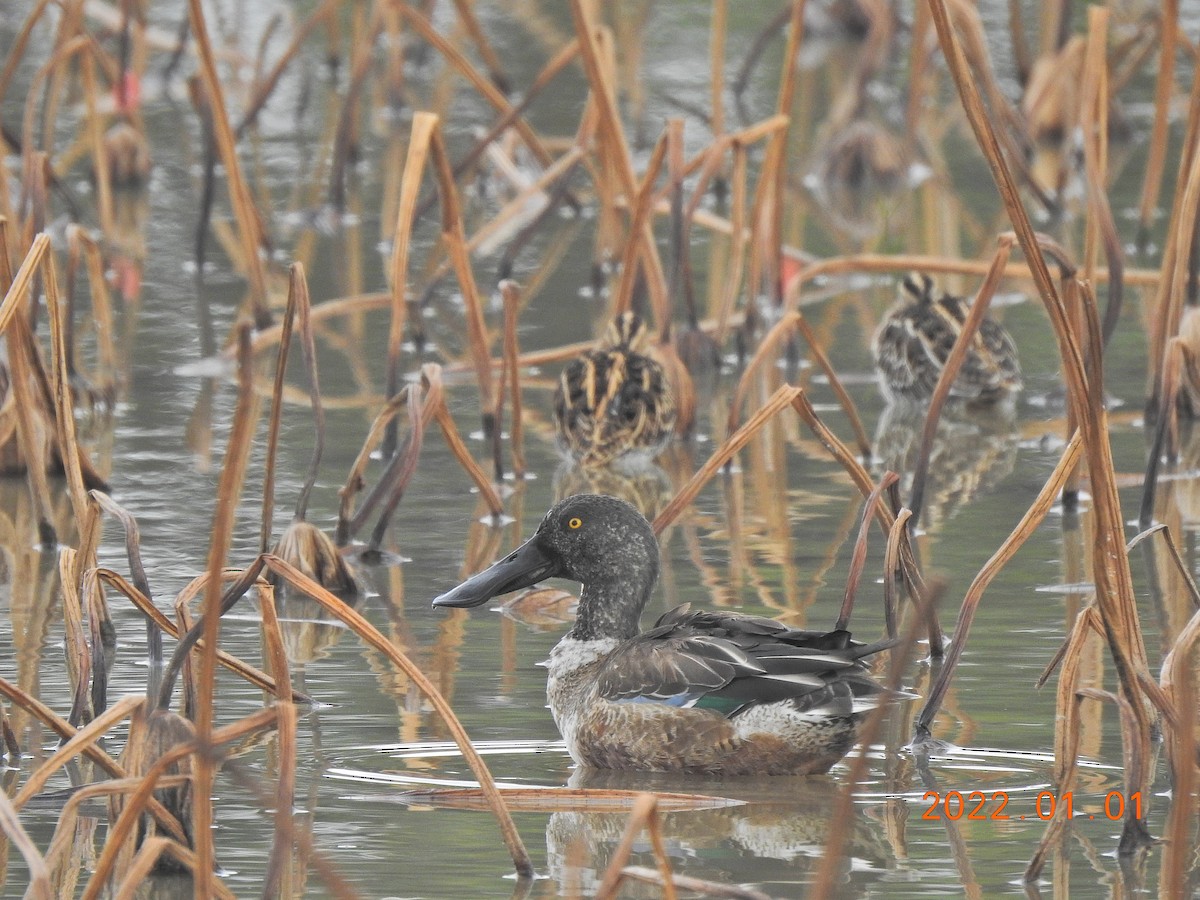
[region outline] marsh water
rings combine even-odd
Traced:
[[[356,608],[434,677],[502,784],[660,789],[744,800],[741,804],[666,813],[662,827],[676,871],[784,897],[803,895],[822,854],[845,762],[825,777],[722,780],[576,771],[545,708],[543,659],[567,626],[569,612],[508,610],[434,611],[429,600],[524,538],[570,481],[554,448],[549,409],[557,363],[523,377],[529,479],[505,482],[507,521],[493,525],[463,472],[433,430],[386,539],[387,560],[361,568],[367,590]],[[1087,492],[1076,510],[1056,508],[987,592],[964,658],[933,731],[948,747],[923,765],[904,749],[935,663],[911,665],[904,683],[915,698],[895,701],[859,792],[838,890],[842,896],[1022,895],[1021,875],[1046,827],[1053,759],[1055,682],[1034,688],[1089,593]],[[307,600],[279,600],[296,685],[319,702],[301,713],[295,817],[310,826],[316,847],[364,897],[573,896],[593,889],[627,821],[625,812],[561,809],[515,813],[541,879],[519,887],[490,813],[417,801],[405,792],[474,783],[445,729],[410,682]],[[147,577],[162,609],[204,568],[217,482],[235,398],[225,348],[247,285],[213,237],[202,273],[193,256],[203,138],[179,76],[163,81],[155,63],[144,83],[143,111],[155,165],[147,189],[118,197],[139,285],[118,303],[122,380],[114,408],[83,416],[82,429],[116,500],[138,519]],[[346,85],[347,69],[330,70],[320,40],[305,46],[242,148],[281,265],[303,258],[314,303],[386,289],[390,230],[381,210],[399,172],[413,108],[440,108],[452,153],[463,153],[491,113],[432,55],[411,58],[401,107],[368,96],[361,104],[358,157],[347,173],[345,212],[329,209],[328,135]],[[646,619],[684,601],[779,617],[796,627],[831,628],[840,606],[862,504],[858,491],[797,418],[781,415],[663,536],[663,572]],[[923,568],[946,579],[941,615],[948,632],[970,580],[1021,518],[1058,460],[1065,427],[1056,346],[1030,283],[1011,279],[993,304],[1019,345],[1026,384],[1012,414],[946,423],[918,544]],[[862,51],[858,41],[812,34],[805,43],[792,136],[787,242],[819,257],[865,250],[988,257],[1006,221],[983,160],[964,137],[938,138],[937,164],[914,162],[905,187],[873,201],[854,228],[810,188],[822,168],[822,125],[833,95]],[[708,102],[709,2],[619,3],[626,122],[640,169],[667,117],[684,115],[689,153],[711,140],[705,124],[685,111]],[[24,480],[0,481],[0,671],[64,715],[70,704],[55,553],[39,549]],[[1036,890],[1074,896],[1125,896],[1153,889],[1158,855],[1130,868],[1118,861],[1116,805],[1125,798],[1119,724],[1112,709],[1086,704],[1074,823]],[[341,484],[384,397],[386,313],[378,309],[320,323],[320,375],[329,433],[308,520],[331,526]],[[831,279],[806,289],[803,309],[876,440],[875,472],[901,465],[918,424],[883,406],[873,375],[868,342],[901,273]],[[595,218],[586,210],[554,219],[515,260],[512,277],[531,288],[519,331],[523,351],[592,339],[604,325],[606,297],[592,286]],[[1136,477],[1146,463],[1144,285],[1131,284],[1106,360],[1116,471]],[[699,372],[697,433],[658,460],[662,470],[601,489],[631,489],[646,509],[658,509],[722,439],[741,360],[730,338],[717,371]],[[486,468],[477,389],[465,366],[461,300],[447,278],[420,312],[428,342],[406,348],[405,370],[444,363],[455,421]],[[238,896],[258,893],[272,836],[270,813],[226,776],[216,781],[216,846],[224,884]],[[479,3],[479,15],[514,84],[526,86],[572,28],[565,5]],[[1190,613],[1160,554],[1135,557],[1134,577],[1152,661]],[[1144,167],[1151,83],[1122,111],[1130,134],[1114,147],[1112,205],[1128,234]],[[299,492],[315,439],[300,375],[285,411],[276,495],[278,532]],[[757,382],[749,409],[786,380],[805,385],[824,420],[846,440],[849,426],[801,341]],[[110,698],[145,690],[146,632],[137,611],[114,598],[119,651],[109,677]],[[577,128],[586,85],[571,69],[529,111],[538,133],[570,138]],[[1158,500],[1186,552],[1194,547],[1196,472],[1186,453]],[[265,429],[260,429],[229,564],[248,565],[257,549]],[[218,39],[249,58],[277,4],[222,4]],[[852,625],[858,638],[882,634],[882,544],[874,534]],[[783,39],[769,45],[742,99],[749,122],[773,112]],[[727,239],[695,229],[692,259],[702,305],[723,280]],[[255,662],[262,648],[256,600],[250,597],[224,620],[221,646]],[[775,5],[730,4],[729,59],[740,60]],[[894,61],[871,87],[874,115],[891,125],[904,104],[903,63]],[[262,693],[221,674],[218,718],[229,721],[262,705]],[[476,222],[507,200],[502,175],[492,172],[464,192]],[[17,713],[24,773],[53,748],[53,736]],[[982,4],[998,70],[1007,72],[1006,3]],[[271,738],[242,749],[239,764],[268,781],[277,762]],[[60,809],[52,800],[22,814],[26,829],[44,849]],[[986,797],[981,819],[930,807],[953,792]],[[1151,832],[1162,832],[1164,765],[1145,799]],[[22,896],[27,878],[19,856],[9,848],[3,896]],[[101,563],[126,572],[123,536],[107,526]],[[103,839],[104,811],[80,825],[78,851],[86,856]],[[31,5],[20,1],[0,13],[0,43],[10,42]],[[1069,212],[1038,224],[1078,247],[1080,224]],[[324,895],[321,880],[297,865],[287,895]],[[489,293],[497,279],[498,251],[476,255],[476,278]],[[18,77],[27,85],[51,38],[41,27]],[[67,172],[64,185],[87,211],[91,192],[85,173]],[[172,32],[184,7],[153,3],[152,23]],[[153,896],[191,896],[184,877],[153,880]],[[1096,686],[1114,687],[1100,643],[1090,650]],[[431,214],[418,232],[416,272],[436,235]],[[20,122],[24,92],[11,91],[2,110],[5,124]],[[959,103],[944,80],[934,99],[957,122]],[[1141,256],[1129,242],[1131,267],[1154,268],[1156,239]],[[93,776],[77,767],[56,778],[54,790]],[[1135,518],[1138,488],[1122,493],[1127,519]],[[977,279],[946,277],[945,286],[971,292]],[[638,842],[633,861],[653,865],[647,842]],[[218,201],[216,224],[230,226],[228,204]]]

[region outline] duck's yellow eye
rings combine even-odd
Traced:
[[[573,530],[580,528],[583,524],[582,520],[578,517],[572,517],[567,523],[569,528]]]

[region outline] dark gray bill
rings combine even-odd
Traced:
[[[493,597],[531,586],[541,580],[557,574],[558,562],[545,554],[538,546],[536,538],[532,538],[508,556],[475,575],[455,588],[433,599],[433,607],[467,608],[479,606]]]

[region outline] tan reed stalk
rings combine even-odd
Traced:
[[[72,223],[67,229],[68,243],[77,242],[82,251],[87,269],[93,322],[97,343],[96,352],[98,368],[104,375],[103,379],[95,379],[99,384],[101,393],[107,396],[115,395],[114,377],[117,370],[117,355],[113,340],[114,330],[111,299],[104,273],[105,264],[100,245],[82,228]],[[69,345],[70,350],[74,352],[75,348]]]
[[[86,747],[93,745],[116,724],[126,718],[142,701],[141,697],[131,695],[123,698],[75,733],[73,737],[30,774],[13,800],[13,807],[18,811],[36,794],[44,788],[47,781],[61,768],[84,751]]]
[[[1180,158],[1180,166],[1176,178],[1171,211],[1167,224],[1159,278],[1153,302],[1150,332],[1150,399],[1147,406],[1153,411],[1161,408],[1163,354],[1168,340],[1178,332],[1183,307],[1182,280],[1187,269],[1186,261],[1191,245],[1189,237],[1195,221],[1196,201],[1194,194],[1200,175],[1200,115],[1193,112],[1200,108],[1200,66],[1194,72],[1188,108],[1192,112],[1187,121],[1187,127]]]
[[[89,568],[84,575],[80,590],[80,597],[87,603],[93,664],[92,679],[92,708],[94,714],[102,712],[107,706],[108,672],[111,662],[110,656],[116,649],[116,629],[113,624],[104,593],[97,581],[94,568]]]
[[[1198,756],[1196,732],[1197,718],[1196,708],[1200,703],[1195,678],[1197,629],[1192,626],[1187,644],[1178,643],[1173,653],[1177,653],[1178,671],[1174,671],[1174,697],[1181,719],[1172,733],[1171,752],[1175,773],[1171,805],[1164,831],[1165,845],[1160,882],[1160,895],[1166,897],[1186,897],[1190,869],[1194,873],[1197,806],[1196,800]],[[1193,626],[1199,617],[1193,617]]]
[[[280,558],[268,554],[260,557],[261,563],[298,590],[310,597],[353,630],[365,642],[388,657],[425,696],[443,721],[488,797],[490,806],[499,823],[502,836],[511,855],[519,877],[525,878],[533,876],[532,862],[491,775],[484,762],[472,745],[468,736],[449,705],[433,683],[411,660],[358,613],[334,595],[317,584]]]
[[[709,458],[679,490],[651,523],[655,534],[660,535],[693,501],[705,484],[738,452],[748,444],[755,435],[769,420],[803,394],[803,389],[789,385],[783,385],[733,434],[728,436],[713,452]]]
[[[498,519],[503,513],[503,503],[495,489],[462,440],[443,398],[434,408],[435,417],[451,452],[466,471],[480,492],[481,498],[488,507],[490,514]]]
[[[1027,884],[1038,881],[1053,848],[1071,825],[1066,815],[1066,804],[1057,804],[1055,815],[1048,824],[1023,874],[1023,879]],[[1064,745],[1061,765],[1055,765],[1059,771],[1054,784],[1060,796],[1075,787],[1079,749],[1080,729],[1076,727],[1070,730],[1064,727],[1055,731],[1061,731]],[[1078,724],[1080,717],[1079,708],[1087,696],[1084,691],[1072,689],[1066,701],[1071,711],[1070,722]],[[1082,645],[1075,648],[1071,655],[1078,659]],[[1076,672],[1072,670],[1071,677],[1075,681]],[[1081,615],[1076,622],[1083,620]],[[1087,629],[1080,629],[1083,634]]]
[[[303,280],[303,269],[300,263],[294,263],[289,272],[289,288],[277,353],[267,431],[267,446],[265,454],[259,552],[266,552],[271,545],[273,532],[275,481],[275,468],[282,417],[282,395],[291,341],[296,316],[297,274]]]
[[[389,321],[386,393],[390,398],[400,392],[401,347],[407,316],[408,269],[414,213],[429,152],[432,135],[437,123],[436,117],[425,113],[417,113],[413,120],[401,182],[397,215],[389,267],[391,296],[391,313]],[[387,443],[393,444],[395,439],[393,434]]]
[[[430,419],[423,414],[423,406],[418,385],[412,384],[405,389],[410,396],[407,406],[409,421],[409,436],[404,447],[397,450],[371,495],[367,499],[357,518],[361,519],[376,498],[382,498],[382,511],[365,550],[368,555],[378,554],[390,519],[416,469],[422,449],[425,427]],[[497,442],[499,435],[498,429],[493,433]],[[497,423],[502,412],[497,411]]]
[[[767,293],[776,303],[782,300],[782,291],[779,276],[783,242],[782,232],[784,196],[787,178],[787,148],[789,128],[785,127],[773,133],[767,145],[760,172],[751,214],[750,267],[750,291],[752,295]],[[804,0],[791,0],[786,45],[783,57],[775,114],[790,117],[793,111],[797,67],[796,61],[803,35]]]
[[[491,428],[493,393],[487,330],[483,315],[482,304],[471,266],[459,197],[453,176],[451,164],[440,127],[435,116],[431,140],[431,158],[441,198],[443,241],[453,265],[466,308],[468,341],[475,364],[481,399],[484,432],[488,433]],[[416,118],[428,114],[418,113],[414,120],[414,131],[417,126]]]
[[[1054,784],[1061,794],[1076,766],[1080,731],[1079,704],[1076,699],[1086,640],[1092,636],[1103,637],[1103,625],[1096,607],[1092,604],[1080,611],[1072,625],[1070,634],[1064,643],[1057,689],[1055,736],[1054,748],[1055,752]],[[1048,676],[1043,676],[1039,681],[1039,688]],[[1044,843],[1048,846],[1049,841],[1044,839]]]
[[[730,410],[726,426],[727,434],[732,433],[737,424],[743,404],[755,377],[770,355],[776,352],[783,339],[798,331],[803,335],[815,360],[826,375],[851,425],[860,454],[864,457],[871,457],[871,444],[852,399],[837,376],[817,337],[800,312],[793,310],[784,314],[760,342],[754,355],[744,368],[730,403]]]
[[[980,277],[985,275],[990,267],[988,262],[924,254],[886,254],[864,253],[828,258],[807,263],[800,271],[794,283],[797,288],[817,277],[857,273],[887,273],[919,270],[942,274],[955,274]],[[1132,285],[1152,286],[1160,282],[1160,272],[1133,268],[1123,273],[1125,282]],[[1030,280],[1033,276],[1028,264],[1018,262],[1007,265],[1003,273],[1005,278]],[[1094,279],[1098,282],[1110,281],[1110,274],[1107,268],[1097,268]],[[791,301],[799,295],[788,294]]]
[[[274,833],[264,882],[263,897],[278,895],[285,868],[289,864],[292,842],[287,838],[286,823],[292,819],[296,778],[296,711],[291,702],[291,686],[288,661],[275,606],[275,591],[271,585],[259,583],[258,589],[266,656],[270,672],[276,683],[276,707],[278,714],[276,722],[278,771],[274,811]]]
[[[1136,604],[1123,536],[1123,522],[1116,487],[1107,430],[1107,418],[1102,402],[1097,402],[1103,381],[1098,324],[1094,325],[1094,308],[1087,304],[1091,383],[1078,344],[1071,332],[1063,304],[1056,291],[1013,178],[1000,151],[995,134],[949,20],[945,0],[929,0],[943,51],[976,137],[984,153],[1055,330],[1071,402],[1082,412],[1080,427],[1093,490],[1097,522],[1093,555],[1097,595],[1118,677],[1133,710],[1140,742],[1149,742],[1149,724],[1136,673],[1147,670],[1145,651],[1137,621]],[[1190,222],[1195,222],[1196,201],[1200,201],[1200,176],[1190,186],[1195,194]],[[1127,819],[1125,836],[1136,838]],[[1140,791],[1147,785],[1140,779],[1133,782]]]
[[[644,175],[631,202],[632,215],[627,239],[620,262],[621,276],[611,307],[611,312],[614,317],[630,309],[635,285],[639,269],[637,263],[642,245],[640,238],[651,219],[650,204],[656,182],[666,156],[669,130],[664,129],[657,142],[648,161]],[[660,332],[669,325],[669,314],[656,304],[654,310],[655,323]],[[646,273],[647,282],[651,275]],[[651,296],[655,297],[655,292],[651,291]]]
[[[727,0],[712,0],[710,23],[710,39],[709,46],[710,68],[710,129],[713,135],[719,138],[725,132],[724,111],[725,75],[725,49],[727,25]]]
[[[931,22],[928,6],[924,3],[916,3],[914,7],[910,39],[911,43],[909,66],[909,82],[905,121],[905,132],[906,144],[912,147],[921,128],[924,102],[926,98],[926,84],[929,79],[929,55],[927,45]]]
[[[469,37],[476,47],[493,83],[499,91],[506,93],[510,91],[509,80],[505,74],[499,57],[488,40],[478,20],[471,0],[453,0],[455,9]]]
[[[213,884],[214,859],[211,800],[215,761],[209,752],[213,745],[215,706],[214,698],[216,653],[219,638],[221,602],[220,578],[229,549],[256,420],[255,401],[251,388],[253,362],[249,349],[249,324],[242,321],[238,329],[238,382],[237,401],[217,493],[206,570],[208,576],[203,599],[202,636],[205,644],[200,648],[198,670],[199,692],[195,713],[196,739],[201,752],[197,754],[194,767],[195,791],[192,828],[198,863],[196,890],[199,896],[208,896]],[[200,14],[198,0],[191,0],[195,16]]]
[[[1084,88],[1081,116],[1084,138],[1085,172],[1089,213],[1086,228],[1084,278],[1093,283],[1099,248],[1102,243],[1110,274],[1108,302],[1106,306],[1102,333],[1105,344],[1110,340],[1119,320],[1123,296],[1124,253],[1109,201],[1106,186],[1108,167],[1108,114],[1110,98],[1108,65],[1105,51],[1109,10],[1089,5],[1089,31],[1085,57]]]
[[[7,241],[0,234],[0,285],[5,289],[5,299],[0,305],[0,333],[7,333],[8,327],[13,329],[7,340],[9,354],[10,384],[12,388],[17,421],[16,436],[24,460],[30,493],[35,511],[41,543],[48,548],[57,544],[53,509],[47,473],[49,463],[45,438],[46,428],[37,421],[37,417],[48,415],[46,406],[40,403],[38,394],[31,384],[42,374],[38,368],[28,316],[21,310],[29,295],[23,291],[12,291],[14,281],[3,246]]]
[[[151,599],[142,592],[139,588],[125,580],[122,575],[107,569],[101,568],[96,570],[98,579],[125,596],[155,624],[173,638],[179,638],[178,626],[158,610]],[[275,684],[272,678],[258,669],[244,662],[226,651],[217,649],[217,662],[247,682],[267,692],[275,692]],[[292,691],[292,702],[310,704],[314,702],[311,697],[298,691]],[[204,642],[198,641],[197,646],[202,647]]]
[[[276,708],[268,708],[245,717],[232,724],[213,731],[208,748],[203,748],[199,738],[176,745],[164,753],[146,773],[139,788],[133,792],[110,828],[105,845],[93,869],[92,876],[81,896],[81,900],[98,900],[112,874],[121,846],[132,833],[144,810],[155,802],[152,796],[166,770],[188,755],[195,754],[194,772],[204,768],[203,762],[208,755],[216,753],[216,748],[250,734],[273,726],[277,718]],[[203,897],[216,896],[221,883],[212,878],[213,870],[209,869],[207,879],[212,883],[200,892],[206,878],[204,870],[204,854],[198,851],[193,869],[196,894]],[[207,843],[211,852],[211,835],[208,840],[196,839],[197,848]],[[193,808],[203,805],[201,796],[194,797]],[[194,786],[194,793],[200,789]]]
[[[890,638],[896,637],[899,602],[896,591],[898,580],[896,574],[902,571],[904,551],[911,555],[912,549],[909,542],[911,533],[908,528],[908,522],[911,517],[911,511],[901,506],[888,533],[884,556],[884,591],[883,602],[886,634]],[[941,653],[935,653],[932,645],[930,654],[940,659]]]
[[[200,0],[188,0],[190,26],[195,42],[207,103],[211,109],[214,137],[226,175],[234,214],[237,221],[242,253],[250,282],[250,305],[256,327],[263,328],[271,321],[265,264],[260,252],[263,242],[260,223],[249,188],[244,178],[236,150],[236,143],[215,63],[215,59],[202,6]],[[202,880],[207,881],[209,877],[201,874]]]
[[[880,701],[868,715],[860,730],[856,746],[859,750],[849,761],[847,775],[830,814],[831,826],[808,895],[815,900],[823,900],[833,894],[834,883],[844,859],[844,853],[854,815],[854,791],[866,776],[870,758],[870,748],[876,740],[891,705]],[[939,580],[931,582],[918,599],[918,614],[913,617],[901,641],[891,652],[885,688],[890,692],[896,692],[901,689],[904,673],[912,656],[919,628],[932,614],[945,590],[945,582]],[[900,516],[904,516],[905,510],[901,510]]]
[[[615,897],[623,876],[623,870],[627,863],[635,841],[644,829],[649,832],[663,891],[663,896],[669,900],[677,898],[671,868],[662,839],[657,809],[657,800],[653,794],[645,793],[636,800],[619,843],[613,853],[603,876],[596,890],[596,896],[604,898]]]
[[[21,854],[29,871],[29,884],[24,896],[30,900],[51,900],[55,896],[51,889],[49,873],[45,860],[21,824],[16,810],[5,792],[0,791],[0,829],[13,843]]]
[[[52,0],[38,0],[25,19],[18,34],[6,52],[6,58],[3,70],[0,74],[0,101],[6,96],[11,80],[24,56],[25,50],[36,25]]]
[[[571,40],[561,47],[534,79],[519,102],[498,118],[469,151],[453,168],[456,178],[473,169],[477,161],[494,141],[517,121],[546,87],[574,61],[579,52],[579,41]],[[416,215],[418,219],[436,203],[436,196],[430,195],[418,208]],[[574,148],[582,153],[581,147]]]
[[[312,837],[308,830],[299,826],[296,818],[290,817],[282,820],[282,830],[285,838],[298,848],[302,865],[312,868],[324,882],[333,900],[356,900],[359,896],[332,865],[325,856],[314,847]],[[234,760],[227,760],[225,767],[227,775],[236,784],[256,798],[257,802],[265,808],[274,801],[261,787],[259,781]]]
[[[612,50],[609,32],[595,24],[593,11],[581,0],[571,0],[572,17],[577,38],[580,43],[581,58],[591,91],[590,96],[595,110],[598,139],[604,160],[610,166],[627,203],[633,203],[637,192],[637,184],[628,144],[616,105],[615,88],[616,78],[605,64],[604,49]],[[648,224],[639,232],[630,231],[630,240],[640,244],[641,259],[646,273],[646,280],[655,310],[665,308],[665,278],[652,231]]]
[[[140,849],[135,855],[124,877],[113,895],[113,900],[135,900],[145,880],[151,875],[162,856],[169,855],[194,873],[195,855],[177,842],[163,837],[153,837],[144,841]],[[218,883],[218,896],[231,898],[235,896],[226,888]]]
[[[1005,234],[999,237],[990,269],[973,302],[940,374],[929,404],[923,428],[919,451],[914,470],[910,504],[915,525],[921,514],[929,464],[936,435],[938,420],[966,356],[985,317],[992,298],[999,285],[1001,274],[1010,254],[1014,240],[1012,236]]]
[[[72,702],[68,720],[71,725],[77,727],[94,712],[89,705],[89,686],[92,669],[92,660],[89,645],[84,635],[83,615],[77,582],[73,579],[75,552],[72,548],[64,547],[59,550],[58,564],[63,600],[64,642],[67,672],[71,684]]]
[[[719,346],[724,345],[731,317],[738,298],[741,293],[746,264],[747,244],[745,231],[748,167],[748,147],[740,142],[733,142],[732,147],[732,186],[730,202],[730,258],[726,286],[717,315],[717,324],[714,338]]]
[[[93,160],[93,173],[96,184],[96,205],[101,230],[106,236],[113,235],[113,202],[110,161],[104,145],[103,123],[97,108],[97,91],[94,56],[90,53],[84,53],[81,62],[82,84],[86,108],[86,127]]]
[[[507,279],[500,282],[499,286],[504,306],[504,377],[509,389],[511,400],[511,417],[510,436],[514,475],[517,480],[523,479],[527,473],[523,447],[523,417],[519,363],[520,352],[518,343],[517,322],[521,299],[521,288],[517,282]]]
[[[1176,48],[1178,36],[1179,0],[1164,0],[1157,18],[1159,27],[1158,41],[1159,63],[1155,86],[1155,107],[1139,207],[1140,241],[1148,233],[1154,211],[1158,204],[1168,145],[1169,108],[1175,85]]]
[[[899,477],[895,472],[887,471],[865,501],[859,529],[848,570],[842,605],[834,627],[836,631],[848,629],[857,589],[865,567],[870,526],[874,518],[873,514],[883,493],[899,482]],[[884,576],[890,581],[892,569]]]
[[[946,660],[936,680],[927,694],[926,702],[916,722],[916,738],[917,742],[929,737],[931,724],[940,707],[966,643],[975,613],[989,584],[1019,548],[1037,528],[1053,506],[1061,486],[1081,455],[1083,441],[1080,433],[1076,432],[1066,446],[1058,463],[1036,498],[1015,528],[976,575],[964,597],[954,635],[946,654]]]
[[[75,841],[75,830],[79,815],[79,808],[88,801],[97,798],[130,793],[138,789],[142,783],[141,777],[124,777],[86,784],[73,791],[61,808],[49,846],[45,855],[47,865],[58,881],[57,872]],[[159,781],[160,788],[167,789],[182,786],[190,780],[187,776],[166,776]]]
[[[481,96],[502,115],[508,114],[512,107],[503,93],[483,76],[477,70],[456,46],[435,30],[424,13],[405,2],[396,6],[403,19],[442,55],[450,65],[466,78]],[[534,157],[543,166],[549,165],[553,158],[532,127],[520,116],[513,121],[513,126]]]
[[[691,892],[699,896],[719,898],[729,898],[729,900],[772,900],[769,896],[761,891],[739,885],[730,885],[673,872],[670,877],[670,882],[676,890]],[[666,880],[660,870],[641,866],[627,865],[621,871],[621,878],[655,886],[665,891]]]

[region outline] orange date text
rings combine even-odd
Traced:
[[[1068,818],[1075,817],[1075,798],[1073,792],[1067,791],[1060,794],[1049,791],[1038,792],[1033,808],[1025,814],[1016,813],[1009,809],[1010,799],[1007,791],[984,792],[980,791],[964,792],[953,790],[944,793],[931,790],[924,793],[922,801],[928,804],[921,819],[978,820],[1000,820],[1034,818],[1048,821],[1060,813]],[[1109,791],[1102,800],[1103,817],[1114,822],[1129,814],[1138,819],[1143,818],[1142,792],[1133,792],[1127,796],[1121,791]],[[1089,818],[1098,817],[1094,813]]]

